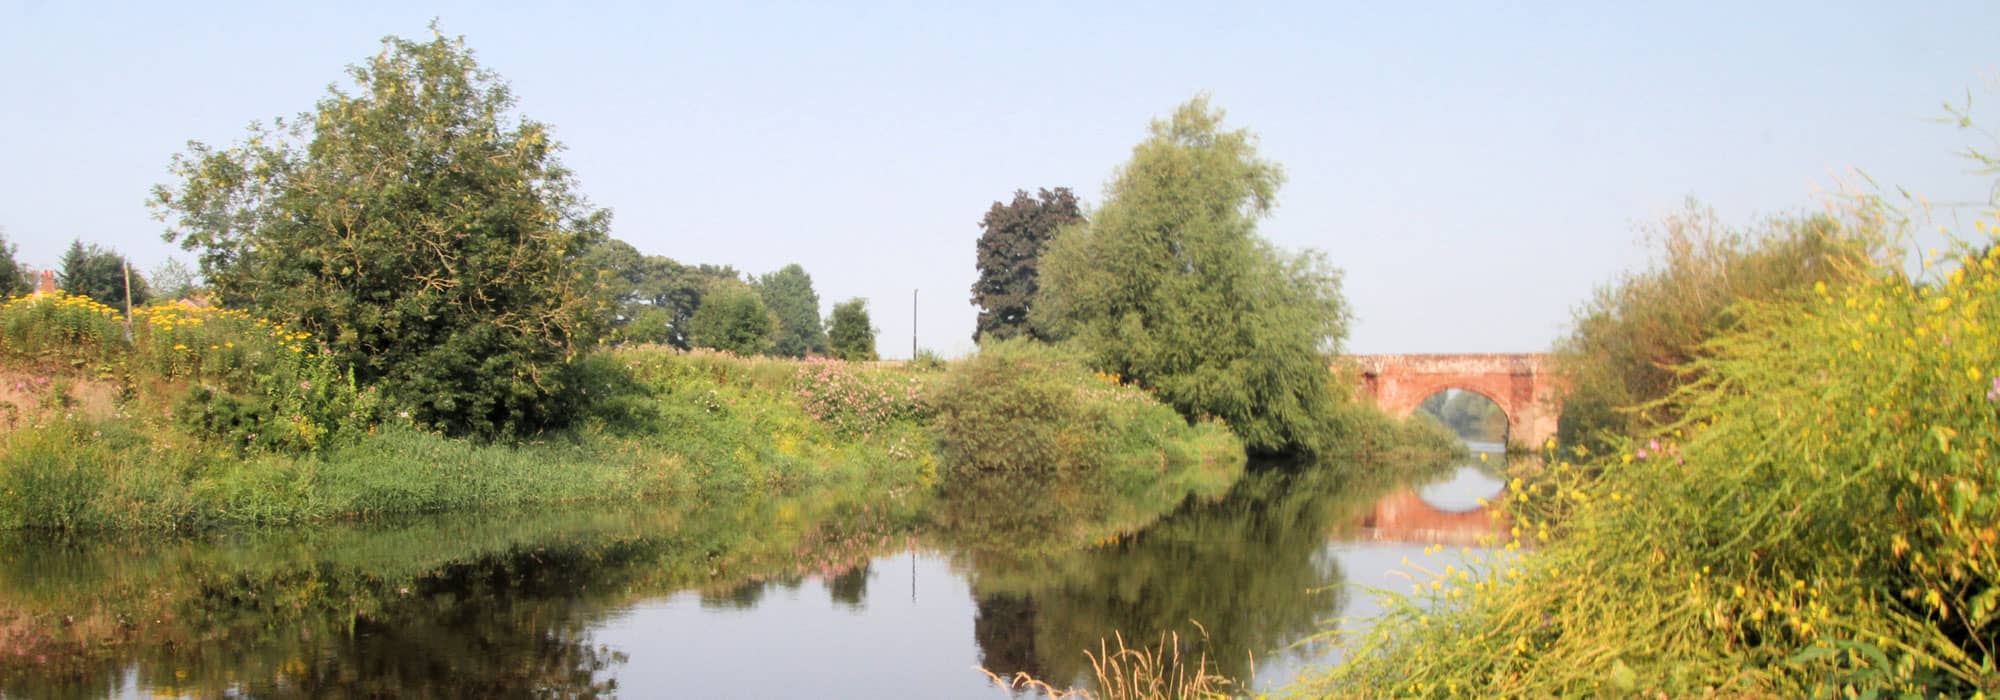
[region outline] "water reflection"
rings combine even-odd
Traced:
[[[992,482],[902,504],[864,493],[714,500],[695,512],[640,504],[252,533],[197,540],[59,540],[0,535],[0,695],[33,697],[157,693],[194,696],[463,695],[806,696],[991,696],[975,667],[1078,681],[1089,668],[1083,653],[1115,633],[1143,645],[1172,630],[1230,675],[1280,684],[1325,648],[1291,646],[1335,619],[1367,615],[1372,604],[1347,584],[1379,584],[1398,559],[1452,533],[1438,522],[1392,537],[1384,505],[1413,499],[1432,512],[1484,516],[1452,508],[1467,494],[1499,485],[1474,462],[1424,488],[1396,482],[1385,468],[1356,464],[1262,464],[1221,493],[1179,485]]]
[[[689,588],[736,610],[756,608],[767,585],[798,587],[809,575],[850,569],[906,539],[914,514],[893,504],[818,493],[811,499],[745,498],[711,501],[699,514],[647,505],[562,509],[520,515],[452,516],[397,522],[244,533],[206,540],[100,539],[55,540],[14,533],[0,538],[0,696],[100,696],[135,689],[170,695],[324,696],[397,694],[413,696],[597,695],[618,687],[615,676],[627,652],[592,642],[595,630],[638,599]]]
[[[1193,644],[1189,651],[1206,651],[1226,675],[1246,676],[1252,657],[1312,633],[1316,621],[1336,614],[1345,596],[1339,565],[1322,552],[1328,533],[1352,522],[1373,497],[1340,470],[1319,465],[1266,465],[1247,474],[1222,501],[1191,504],[1145,529],[1096,546],[1031,557],[969,549],[958,555],[980,609],[982,664],[1000,674],[1024,672],[1053,681],[1077,681],[1089,670],[1084,650],[1098,650],[1100,641],[1118,634],[1137,643],[1153,643],[1162,633],[1175,632]],[[1205,637],[1190,621],[1197,621],[1207,630]]]

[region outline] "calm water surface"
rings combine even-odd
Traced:
[[[979,669],[1080,681],[1089,669],[1083,653],[1114,633],[1146,643],[1177,632],[1232,676],[1273,688],[1339,652],[1307,638],[1329,627],[1358,631],[1378,608],[1357,586],[1404,588],[1403,558],[1444,566],[1489,527],[1478,503],[1504,486],[1483,463],[1474,460],[1419,484],[1369,483],[1326,465],[1254,468],[1221,499],[1170,506],[1144,527],[1105,535],[1067,526],[1102,506],[1096,499],[1011,487],[962,502],[894,502],[879,495],[792,501],[745,497],[679,513],[644,505],[488,516],[451,517],[192,540],[50,540],[19,537],[0,545],[0,651],[16,661],[0,668],[0,697],[313,696],[394,693],[409,696],[621,695],[631,697],[1002,697]],[[1452,545],[1428,560],[1423,551],[1434,542]]]

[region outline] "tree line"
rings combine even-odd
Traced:
[[[86,296],[110,306],[121,307],[129,297],[134,306],[146,304],[156,299],[179,299],[198,294],[201,288],[193,271],[181,262],[170,258],[148,271],[131,268],[129,259],[116,251],[78,239],[68,248],[55,266],[51,268],[58,288],[69,293]],[[19,261],[16,256],[18,249],[0,231],[0,298],[27,294],[35,289],[40,270]]]
[[[753,354],[874,359],[874,332],[863,299],[841,302],[824,321],[810,276],[797,264],[751,278],[727,266],[691,265],[640,251],[609,236],[610,214],[584,197],[547,125],[516,114],[516,99],[501,77],[480,66],[462,38],[443,36],[433,25],[429,39],[384,38],[381,52],[348,69],[348,84],[332,86],[312,110],[252,126],[241,140],[223,147],[193,141],[170,162],[173,182],[155,187],[149,200],[170,241],[195,254],[200,277],[170,265],[152,276],[132,274],[132,303],[199,292],[222,306],[248,309],[304,333],[350,368],[357,383],[377,386],[417,422],[450,433],[493,437],[534,432],[561,424],[568,396],[579,391],[576,360],[604,343],[652,343]],[[122,307],[126,263],[120,254],[78,241],[65,257],[59,279],[64,289]],[[12,248],[0,242],[0,287],[10,294],[28,290]]]
[[[478,63],[462,38],[444,36],[435,27],[426,41],[392,37],[304,114],[252,126],[242,139],[225,147],[192,142],[170,162],[174,181],[155,187],[149,200],[170,241],[195,254],[204,291],[216,304],[248,309],[306,333],[423,424],[451,433],[493,436],[536,432],[560,423],[567,395],[576,391],[575,360],[605,343],[652,343],[753,354],[873,359],[874,334],[864,300],[843,301],[823,320],[810,275],[796,264],[760,276],[648,254],[610,235],[610,213],[588,202],[546,124],[519,115],[509,85]],[[1017,193],[1010,204],[995,203],[982,222],[974,296],[981,339],[1017,337],[1068,344],[1100,372],[1146,389],[1191,418],[1220,417],[1257,452],[1322,451],[1333,443],[1340,398],[1326,365],[1345,333],[1348,314],[1335,271],[1317,251],[1284,252],[1256,233],[1257,222],[1274,208],[1283,169],[1258,155],[1253,133],[1223,126],[1223,112],[1199,96],[1153,124],[1088,215],[1068,188]],[[75,291],[98,297],[100,272],[124,266],[79,262]],[[115,253],[78,245],[85,261],[116,258]]]

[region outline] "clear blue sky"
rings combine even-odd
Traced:
[[[1346,293],[1358,316],[1347,346],[1357,352],[1522,351],[1545,349],[1592,289],[1646,258],[1633,229],[1698,196],[1734,222],[1809,208],[1851,168],[1938,199],[1980,197],[1987,185],[1951,154],[1970,143],[1965,134],[1931,123],[1946,100],[1994,98],[2000,4],[1987,2],[1693,3],[1488,3],[1447,9],[1427,3],[799,3],[795,4],[171,3],[0,2],[0,225],[28,265],[49,266],[73,237],[117,247],[148,269],[172,253],[143,200],[187,139],[233,143],[249,122],[304,112],[384,35],[421,36],[433,16],[514,86],[522,114],[552,124],[586,193],[615,213],[614,234],[648,252],[762,273],[796,261],[812,274],[824,306],[852,296],[869,298],[886,356],[908,355],[911,289],[921,289],[920,343],[953,354],[968,351],[975,313],[968,302],[979,216],[1017,188],[1071,186],[1092,203],[1152,118],[1204,90],[1290,175],[1263,233],[1285,246],[1322,248],[1347,272]]]

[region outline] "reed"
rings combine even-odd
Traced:
[[[1188,646],[1177,632],[1163,632],[1157,644],[1130,648],[1119,632],[1110,639],[1101,641],[1096,652],[1086,651],[1094,678],[1094,688],[1061,688],[1023,672],[1006,678],[983,668],[979,669],[997,686],[1017,695],[1023,693],[1048,700],[1197,700],[1234,697],[1240,689],[1235,682],[1214,672],[1205,651],[1196,651],[1191,658],[1183,650]]]

